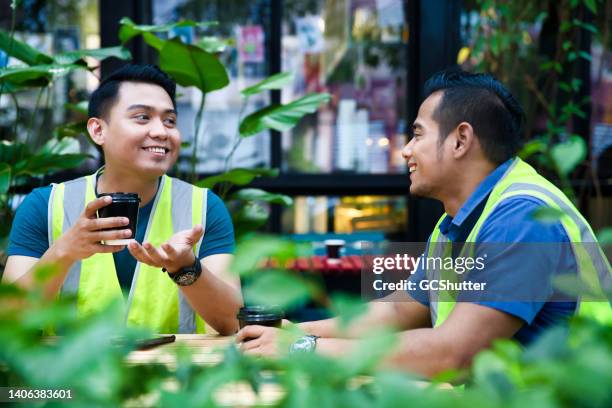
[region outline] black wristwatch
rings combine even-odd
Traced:
[[[172,273],[168,272],[165,268],[162,268],[162,272],[167,272],[168,276],[179,286],[188,286],[192,284],[200,277],[202,270],[200,260],[196,257],[194,264],[180,269],[176,272]]]

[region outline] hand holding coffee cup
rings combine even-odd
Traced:
[[[68,263],[72,263],[89,257],[97,253],[110,253],[117,252],[125,248],[123,245],[105,245],[100,242],[104,241],[124,239],[131,235],[131,230],[126,228],[129,224],[129,218],[123,217],[97,218],[98,211],[108,205],[112,203],[112,198],[108,196],[104,196],[89,202],[83,212],[70,229],[60,236],[52,246],[53,251],[57,254],[58,258],[63,260]]]
[[[129,193],[117,192],[115,193],[106,193],[100,194],[100,197],[111,197],[112,201],[109,205],[103,207],[98,210],[98,214],[99,218],[125,217],[129,219],[128,227],[131,232],[130,236],[128,237],[123,236],[117,239],[104,240],[103,244],[108,245],[126,245],[135,239],[136,229],[140,199],[137,193]],[[117,230],[123,228],[119,227],[117,228],[112,228],[109,230]]]

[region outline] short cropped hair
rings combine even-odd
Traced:
[[[122,82],[133,82],[148,83],[160,86],[167,92],[171,99],[174,107],[176,109],[175,95],[176,91],[176,83],[164,72],[157,66],[148,64],[144,65],[128,64],[113,72],[101,82],[97,89],[90,95],[88,110],[88,117],[107,118],[110,110],[116,101],[120,86]]]
[[[462,121],[470,124],[478,138],[487,159],[493,163],[500,164],[517,154],[522,145],[525,116],[523,109],[518,102],[506,88],[499,81],[489,74],[474,74],[456,68],[435,73],[425,84],[425,98],[438,91],[442,91],[443,95],[433,114],[433,119],[439,124],[440,138],[440,144]]]

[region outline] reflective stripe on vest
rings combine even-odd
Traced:
[[[183,295],[175,284],[157,268],[137,262],[125,310],[125,320],[128,325],[148,328],[159,333],[204,333],[205,325],[200,316],[194,312]],[[159,246],[177,232],[200,224],[204,227],[206,222],[207,190],[196,187],[177,179],[163,176],[156,194],[143,241]],[[80,316],[92,314],[104,308],[112,301],[123,298],[114,263],[113,254],[97,254],[76,263],[70,268],[61,290],[61,294],[77,294],[77,311]],[[87,204],[95,199],[95,174],[59,184],[53,185],[49,202],[48,235],[50,245],[76,222]],[[196,258],[202,242],[203,236],[194,247]]]
[[[598,245],[578,245],[582,243],[597,243],[596,238],[587,222],[566,196],[553,184],[541,176],[528,164],[517,158],[496,185],[488,198],[482,213],[471,230],[466,242],[475,242],[479,232],[487,218],[502,201],[516,195],[536,197],[548,206],[559,210],[564,213],[560,221],[571,243],[578,268],[578,272],[582,282],[588,285],[590,290],[598,294],[596,298],[600,299],[605,295],[602,288],[611,288],[612,274],[609,262],[601,249]],[[438,326],[443,323],[453,309],[455,302],[449,294],[430,291],[430,310],[433,326]],[[583,297],[579,305],[579,315],[591,317],[603,323],[612,324],[612,308],[610,302],[600,301],[593,301]],[[446,216],[445,213],[438,222],[431,236],[428,251],[428,256],[441,256],[453,246],[439,230],[439,225]]]

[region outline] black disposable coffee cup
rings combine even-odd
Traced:
[[[108,245],[126,245],[135,239],[136,229],[140,199],[137,193],[131,193],[117,192],[115,193],[104,193],[99,195],[99,197],[110,196],[113,202],[99,209],[98,212],[98,218],[119,217],[127,217],[129,220],[129,225],[106,229],[109,230],[122,230],[128,228],[133,232],[129,238],[103,241],[103,244]]]
[[[344,240],[338,239],[329,239],[325,241],[327,260],[330,262],[340,262],[341,254],[342,249],[346,243]]]
[[[251,325],[257,325],[280,328],[282,324],[283,313],[276,308],[263,306],[248,306],[240,308],[237,318],[241,329],[246,326]]]

